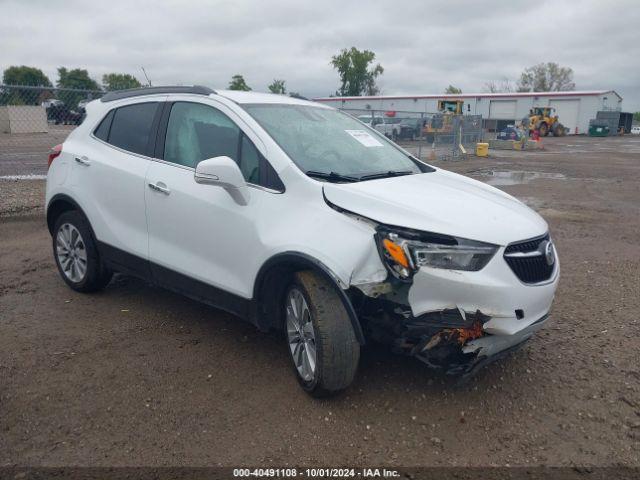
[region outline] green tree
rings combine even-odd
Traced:
[[[640,112],[635,112],[633,115],[633,119],[637,122],[640,122]]]
[[[268,86],[268,88],[271,93],[280,94],[286,94],[285,80],[279,79],[274,79],[272,83]]]
[[[26,66],[11,66],[4,70],[3,77],[3,83],[6,85],[17,85],[34,86],[51,87],[52,84],[48,77],[38,68]]]
[[[232,76],[232,78],[229,84],[229,90],[249,91],[253,90],[247,85],[243,75],[237,74]]]
[[[342,96],[376,95],[379,91],[376,82],[377,77],[383,73],[384,69],[380,64],[372,65],[375,59],[375,53],[367,50],[361,51],[354,47],[350,49],[344,49],[338,54],[333,56],[330,63],[338,72],[341,84],[339,89],[336,94]]]
[[[75,69],[69,70],[64,67],[59,67],[58,72],[59,78],[57,84],[59,88],[89,90],[99,90],[99,86],[97,82],[89,77],[88,71],[84,69]]]
[[[450,84],[445,90],[444,94],[461,94],[462,92],[462,90]]]
[[[2,83],[6,85],[20,85],[36,87],[51,87],[52,85],[48,77],[39,68],[24,66],[11,66],[4,70],[3,75]],[[0,104],[3,105],[9,104],[14,105],[24,105],[28,104],[35,105],[39,104],[45,92],[31,89],[7,88],[0,92]],[[46,92],[46,96],[50,96],[51,92]]]
[[[69,70],[64,67],[58,67],[58,73],[59,77],[56,85],[63,90],[58,92],[58,98],[63,101],[66,106],[70,109],[76,109],[79,101],[85,99],[89,100],[95,98],[96,93],[99,89],[99,85],[96,81],[89,77],[88,71],[84,69],[75,69]]]
[[[143,85],[133,76],[128,74],[114,73],[111,73],[103,75],[102,80],[103,85],[104,89],[108,91],[129,89],[134,88],[139,88]]]
[[[525,69],[521,75],[518,85],[518,91],[521,92],[541,91],[539,92],[556,91],[571,91],[575,89],[575,84],[573,81],[573,69],[566,67],[562,67],[556,63],[551,62],[541,63]]]

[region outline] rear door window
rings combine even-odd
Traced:
[[[156,101],[156,103],[143,103],[130,105],[119,108],[115,110],[108,135],[108,143],[120,148],[137,154],[148,155],[153,121],[159,105]],[[99,139],[98,132],[102,125],[96,130],[96,135]]]

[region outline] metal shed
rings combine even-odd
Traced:
[[[490,93],[475,93],[455,95],[444,94],[371,96],[351,97],[320,97],[313,100],[338,108],[349,110],[390,110],[421,113],[436,113],[438,100],[459,99],[464,101],[464,114],[482,115],[487,129],[492,130],[500,129],[508,124],[516,122],[528,115],[530,108],[537,106],[550,106],[556,108],[561,122],[569,129],[568,133],[587,134],[589,126],[589,120],[595,118],[598,111],[622,111],[622,97],[613,90],[595,90],[593,91],[546,92]]]

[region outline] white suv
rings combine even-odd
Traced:
[[[51,152],[46,194],[47,223],[53,238],[54,257],[63,280],[76,291],[89,292],[106,287],[114,271],[134,275],[230,312],[264,330],[282,329],[296,374],[304,390],[318,397],[344,389],[354,380],[362,344],[369,339],[388,343],[394,351],[412,356],[449,373],[465,375],[529,339],[547,320],[558,281],[559,267],[545,221],[518,200],[483,183],[427,165],[349,115],[322,105],[283,96],[182,86],[149,88],[108,94],[88,104],[86,120]]]

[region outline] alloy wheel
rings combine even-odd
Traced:
[[[65,276],[71,281],[75,283],[79,283],[85,278],[87,270],[87,253],[84,241],[78,229],[73,225],[69,223],[64,223],[59,229],[56,236],[56,253],[58,262]]]
[[[315,334],[310,309],[304,296],[298,288],[294,287],[289,291],[286,300],[286,313],[287,333],[288,343],[294,363],[299,375],[304,381],[309,382],[314,380],[316,373],[316,347]]]

